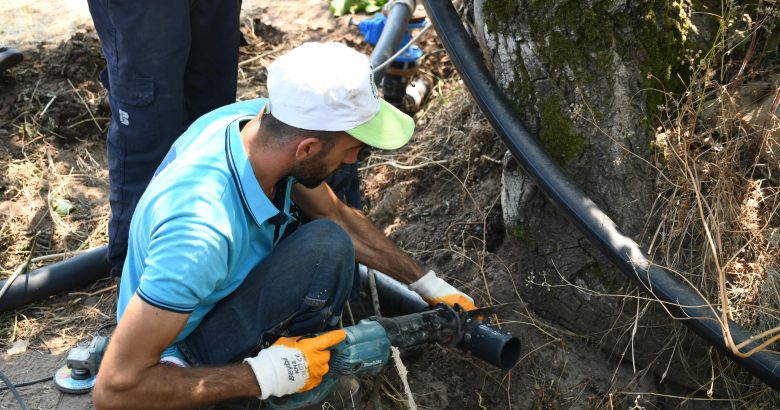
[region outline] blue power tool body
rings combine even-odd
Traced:
[[[448,346],[456,346],[469,351],[476,357],[503,369],[510,369],[517,363],[520,350],[520,342],[516,337],[482,321],[481,318],[494,309],[490,308],[467,312],[458,307],[452,308],[445,305],[439,305],[430,310],[392,318],[374,317],[362,320],[356,325],[344,328],[346,335],[345,340],[331,348],[331,358],[329,364],[329,371],[318,386],[309,391],[270,400],[271,407],[278,409],[294,409],[322,403],[333,390],[338,382],[339,377],[348,375],[361,376],[377,375],[387,366],[390,354],[390,346],[403,347],[411,347],[434,342]]]

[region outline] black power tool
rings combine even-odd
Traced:
[[[498,306],[469,311],[465,311],[458,306],[454,308],[441,304],[430,310],[391,318],[373,317],[362,320],[356,325],[344,328],[346,335],[345,340],[331,348],[331,359],[329,363],[329,371],[318,386],[309,391],[270,400],[271,407],[278,409],[295,409],[321,403],[332,392],[338,381],[338,376],[349,375],[363,376],[379,374],[389,362],[390,346],[395,346],[401,348],[421,345],[433,342],[448,346],[456,346],[470,352],[476,357],[488,363],[505,370],[511,369],[518,361],[520,350],[520,342],[518,338],[483,321],[482,318],[496,310]]]

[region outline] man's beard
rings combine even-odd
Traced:
[[[296,178],[296,181],[305,187],[311,189],[317,188],[320,184],[338,169],[328,170],[324,160],[327,153],[322,151],[321,151],[313,157],[305,160],[298,164],[293,170],[291,175]]]

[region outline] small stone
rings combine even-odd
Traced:
[[[7,350],[7,354],[10,356],[23,353],[26,352],[27,348],[29,345],[29,341],[24,339],[20,339],[15,342],[14,343],[11,348]]]
[[[53,198],[50,205],[54,211],[58,214],[62,216],[68,216],[71,212],[75,210],[75,205],[69,201],[65,199],[59,198]]]

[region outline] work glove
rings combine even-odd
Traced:
[[[435,305],[439,303],[444,303],[452,307],[458,303],[464,310],[472,310],[476,309],[473,299],[449,284],[445,281],[437,276],[432,269],[427,274],[409,285],[409,288],[420,294],[425,301],[431,305]]]
[[[317,386],[329,369],[330,351],[327,349],[339,343],[345,339],[346,335],[345,330],[339,329],[312,338],[292,337],[283,337],[279,339],[271,346],[260,351],[257,356],[244,359],[251,367],[256,377],[261,390],[260,400],[265,400],[271,396],[282,396],[309,390]]]

